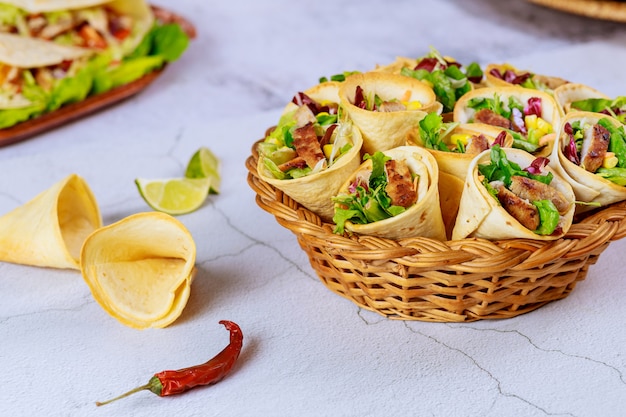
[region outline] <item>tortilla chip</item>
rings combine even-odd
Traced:
[[[414,237],[424,237],[442,240],[446,240],[446,233],[441,211],[438,186],[439,180],[439,173],[435,159],[426,149],[415,146],[402,146],[382,152],[394,159],[406,161],[412,174],[419,177],[417,186],[418,198],[415,204],[399,215],[379,221],[367,224],[355,224],[349,221],[345,222],[345,229],[353,233],[395,239]],[[342,186],[338,194],[346,193],[358,172],[364,170],[371,170],[372,160],[365,160]]]
[[[83,277],[90,289],[94,298],[105,311],[122,323],[130,327],[141,329],[152,327],[166,327],[180,316],[189,298],[196,254],[196,247],[191,235],[181,222],[169,215],[158,212],[149,212],[132,215],[115,223],[97,230],[90,235],[85,242],[81,252],[81,268]]]
[[[478,164],[490,163],[490,150],[486,150],[477,156],[469,166],[456,220],[451,239],[456,240],[471,237],[495,240],[503,239],[522,238],[538,240],[554,240],[560,238],[568,231],[572,224],[575,208],[574,202],[575,198],[572,188],[568,182],[550,167],[543,167],[545,171],[552,172],[554,176],[551,185],[561,192],[567,200],[572,202],[568,211],[562,215],[559,224],[562,232],[549,235],[539,235],[528,229],[520,223],[504,209],[496,198],[490,194],[482,183],[482,176],[478,170]],[[503,148],[509,160],[516,163],[523,168],[528,167],[536,158],[532,155],[522,150],[510,148]]]
[[[413,78],[385,72],[369,72],[350,76],[342,83],[339,93],[341,105],[349,117],[360,130],[363,136],[363,151],[371,154],[377,151],[383,151],[404,145],[417,131],[418,122],[430,112],[440,113],[442,109],[441,103],[437,102],[435,94],[431,88],[426,84]],[[385,101],[415,101],[420,103],[419,109],[398,111],[384,112],[373,111],[360,108],[354,105],[355,92],[358,85],[362,88],[366,97],[373,99],[375,94]]]
[[[601,119],[608,119],[611,123],[617,127],[622,126],[620,122],[613,117],[603,114],[590,112],[572,111],[565,116],[557,135],[556,145],[550,158],[550,166],[561,175],[566,178],[573,188],[577,201],[590,203],[594,203],[597,206],[582,205],[577,205],[577,213],[598,207],[597,205],[604,206],[617,202],[622,201],[626,199],[626,187],[614,183],[571,162],[563,153],[563,148],[569,140],[568,136],[564,131],[564,127],[566,123],[573,123],[580,120],[583,126],[584,124],[594,125]]]
[[[79,269],[80,249],[87,236],[103,224],[95,198],[88,186],[81,177],[72,174],[43,192],[27,203],[0,217],[0,261],[44,267]]]

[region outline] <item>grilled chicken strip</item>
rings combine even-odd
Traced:
[[[469,140],[465,150],[465,154],[478,154],[485,150],[489,149],[489,144],[487,139],[484,135],[480,134],[478,135],[472,136]]]
[[[587,129],[585,135],[581,151],[581,166],[587,171],[592,173],[602,166],[603,160],[607,152],[610,140],[610,132],[603,126],[597,124],[591,129]]]
[[[498,192],[497,197],[505,210],[525,227],[530,230],[535,230],[539,227],[540,221],[538,209],[530,202],[516,195],[505,187],[501,182],[500,184],[494,186]]]
[[[297,154],[305,160],[308,167],[314,168],[320,160],[325,160],[325,157],[323,153],[313,124],[308,124],[304,126],[294,130],[293,136],[294,144]]]
[[[479,123],[483,123],[498,127],[509,129],[511,128],[511,124],[510,120],[505,117],[498,114],[491,110],[487,109],[479,109],[474,115],[474,121]]]
[[[565,213],[570,208],[570,204],[560,191],[549,185],[533,179],[520,176],[512,176],[511,179],[512,182],[509,188],[513,193],[519,197],[530,201],[547,200],[551,200],[554,204],[560,214]]]
[[[385,190],[390,197],[393,205],[405,207],[408,207],[415,203],[417,199],[417,193],[414,187],[411,173],[408,166],[404,160],[389,160],[385,162],[385,167],[388,179],[388,183]]]

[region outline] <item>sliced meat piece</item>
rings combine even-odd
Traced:
[[[610,140],[610,133],[607,129],[600,125],[596,124],[592,128],[586,130],[581,151],[581,162],[580,166],[589,172],[596,172],[602,165],[605,156],[607,152]]]
[[[530,201],[547,200],[551,200],[557,209],[561,214],[565,213],[571,206],[571,202],[568,202],[562,193],[554,187],[539,181],[529,178],[521,176],[512,176],[511,181],[510,190],[519,197]]]
[[[505,210],[526,228],[533,231],[539,227],[540,221],[538,210],[534,205],[526,200],[519,197],[502,185],[497,188],[498,192],[497,197]]]
[[[325,160],[325,157],[323,153],[313,124],[309,124],[294,130],[293,136],[294,140],[293,144],[294,144],[297,154],[305,160],[307,165],[311,168],[314,168],[320,160]]]
[[[277,167],[283,172],[285,172],[293,168],[305,168],[307,165],[305,160],[301,157],[297,157],[292,159],[291,160],[280,165]]]
[[[511,127],[511,122],[505,117],[500,115],[489,109],[479,109],[474,115],[474,121],[476,122],[488,124],[494,126],[510,129]]]
[[[296,128],[299,128],[305,126],[310,123],[315,123],[316,119],[315,115],[308,105],[300,105],[293,115],[296,121]]]
[[[406,208],[414,204],[417,199],[417,193],[413,183],[411,173],[408,166],[404,160],[388,160],[385,164],[386,174],[387,172],[388,183],[385,190],[391,199],[392,205],[401,206]]]
[[[378,108],[379,113],[380,112],[385,112],[404,111],[406,110],[406,106],[402,103],[398,101],[386,101],[381,104]]]
[[[484,135],[480,134],[479,135],[475,135],[469,138],[468,143],[466,146],[465,154],[478,154],[485,150],[489,149],[489,143],[487,139]]]

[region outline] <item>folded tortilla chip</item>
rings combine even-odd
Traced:
[[[623,168],[615,167],[611,169],[606,169],[602,166],[592,172],[584,168],[585,162],[584,154],[588,148],[591,155],[597,152],[593,150],[594,146],[593,127],[602,119],[623,134],[624,130],[623,125],[613,117],[598,113],[573,111],[564,116],[561,127],[557,133],[557,140],[550,159],[550,166],[561,175],[566,178],[573,188],[577,201],[592,203],[592,205],[577,205],[577,213],[598,207],[597,205],[604,206],[626,199],[626,187],[620,184],[626,183],[626,172]],[[572,125],[579,124],[584,134],[578,156],[579,163],[575,163],[566,156],[566,151],[571,157],[570,137],[566,130],[567,124]],[[617,144],[611,144],[612,141],[623,141],[623,139],[615,137],[611,134],[608,146],[609,151],[615,147],[624,146]],[[616,182],[610,181],[611,177],[616,178]],[[623,155],[619,158],[624,159],[626,155]]]
[[[435,159],[426,149],[415,146],[401,146],[382,152],[395,160],[403,160],[407,163],[409,170],[414,177],[417,184],[417,201],[403,212],[392,217],[366,224],[359,224],[349,221],[345,221],[345,229],[353,233],[395,239],[414,237],[423,237],[446,240],[446,233],[440,205],[439,192],[439,173]],[[372,160],[368,159],[362,163],[359,167],[342,186],[337,195],[350,194],[350,189],[357,176],[363,176],[363,172],[372,171]]]
[[[558,226],[553,234],[547,235],[538,234],[523,225],[502,206],[497,197],[491,194],[483,183],[483,177],[478,168],[479,164],[489,164],[492,150],[486,150],[475,158],[469,166],[463,191],[459,205],[459,209],[452,235],[453,241],[469,237],[497,240],[501,239],[522,238],[538,240],[554,240],[563,236],[569,229],[572,223],[575,209],[573,190],[569,183],[554,170],[548,166],[543,166],[541,176],[551,172],[553,176],[550,185],[560,192],[568,203],[567,211],[559,215]],[[523,169],[531,166],[536,157],[522,150],[509,148],[502,148],[508,160],[518,165]]]
[[[135,214],[93,232],[84,243],[81,253],[81,268],[83,277],[90,289],[94,298],[104,310],[123,324],[137,329],[166,327],[180,316],[189,298],[196,254],[196,248],[192,236],[182,223],[170,215],[158,212],[148,212]]]
[[[413,78],[391,73],[371,71],[371,72],[351,75],[342,83],[339,92],[341,105],[349,117],[360,130],[363,136],[363,151],[371,154],[377,151],[382,151],[404,145],[411,136],[416,134],[418,122],[429,112],[441,112],[442,106],[436,99],[435,93],[428,85]],[[363,92],[363,96],[369,105],[368,109],[359,107],[355,102],[358,97],[357,91],[360,87]],[[376,101],[389,104],[388,110],[384,110],[384,106],[377,105],[377,110],[370,110]]]
[[[88,186],[81,177],[72,174],[38,195],[27,203],[0,217],[0,261],[44,267],[79,269],[79,260],[81,247],[87,236],[102,225],[101,215],[94,196]]]

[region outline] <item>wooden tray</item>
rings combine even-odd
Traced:
[[[626,2],[620,1],[590,0],[528,0],[529,2],[561,11],[584,16],[597,19],[614,21],[619,22],[626,22]]]
[[[146,88],[161,75],[165,67],[150,73],[135,81],[100,94],[91,96],[80,102],[70,104],[53,111],[5,129],[0,129],[0,147],[16,143],[30,138],[38,134],[71,122],[118,103],[137,94]],[[186,19],[165,9],[155,6],[151,6],[156,19],[164,23],[178,23],[192,40],[196,37],[195,27]]]

